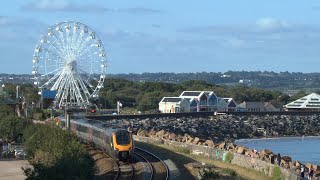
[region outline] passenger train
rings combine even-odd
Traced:
[[[104,123],[100,121],[88,119],[84,117],[70,116],[70,128],[73,133],[82,141],[86,143],[93,143],[97,147],[105,151],[112,157],[116,160],[125,161],[130,161],[134,150],[134,143],[132,133],[124,129],[118,128],[110,123]],[[60,116],[59,119],[62,127],[66,127],[66,120],[64,116]]]

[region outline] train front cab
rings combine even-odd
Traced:
[[[114,152],[115,158],[120,160],[123,161],[130,161],[131,158],[133,153],[134,147],[133,138],[131,133],[125,130],[118,130],[113,133],[111,137],[112,146],[114,146]]]

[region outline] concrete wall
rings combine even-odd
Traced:
[[[243,155],[235,153],[234,154],[234,158],[231,163],[234,164],[236,164],[242,167],[251,168],[264,173],[265,174],[272,177],[274,168],[278,166],[261,160],[259,159],[253,158]],[[286,180],[298,180],[303,179],[296,174],[294,172],[284,168],[280,167],[280,169]]]
[[[160,102],[159,105],[159,111],[163,113],[174,113],[175,107],[177,106],[177,102]]]
[[[188,143],[184,143],[173,141],[158,139],[146,137],[136,136],[133,137],[137,141],[150,143],[155,144],[165,144],[173,146],[183,147],[189,149],[190,153],[196,155],[200,155],[211,158],[216,160],[223,161],[223,155],[229,152],[227,151],[218,149],[206,146],[196,145]],[[234,157],[231,163],[234,164],[247,168],[252,169],[252,168],[265,174],[269,176],[272,176],[274,167],[278,166],[255,158],[252,158],[248,156],[235,153],[233,153]],[[280,167],[280,169],[285,177],[286,180],[298,180],[302,179],[296,174],[294,172],[284,168]]]
[[[162,113],[183,113],[190,112],[190,106],[187,100],[183,99],[183,100],[180,101],[182,102],[160,102],[159,105],[159,111]],[[180,108],[179,112],[176,112],[176,107]]]

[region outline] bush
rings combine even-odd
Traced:
[[[237,174],[235,170],[230,169],[226,168],[228,169],[223,169],[222,172],[231,176],[237,176]]]
[[[26,138],[25,147],[29,158],[29,162],[34,168],[23,169],[28,179],[92,179],[95,171],[95,165],[94,161],[85,150],[80,143],[76,142],[76,137],[58,128],[53,128],[47,125],[36,124],[31,126],[25,130],[24,134],[25,140]]]
[[[280,167],[276,166],[275,166],[273,170],[273,174],[272,179],[275,180],[284,180],[285,179],[284,176],[281,171]]]
[[[3,138],[8,139],[11,141],[21,142],[22,140],[22,134],[24,130],[28,123],[27,122],[25,119],[22,119],[18,117],[12,116],[14,115],[8,115],[10,116],[5,116],[0,119],[0,137]]]
[[[234,154],[229,152],[226,154],[225,161],[225,162],[230,163],[231,163],[231,162],[233,159],[234,158]]]
[[[220,174],[218,172],[212,171],[205,171],[203,175],[201,176],[201,180],[208,180],[217,179],[221,178]]]
[[[37,120],[43,120],[44,118],[43,113],[33,113],[33,118]]]
[[[2,104],[0,106],[0,117],[4,117],[10,115],[14,115],[14,108],[8,105]],[[2,100],[1,96],[0,98],[0,102]]]

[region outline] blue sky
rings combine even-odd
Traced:
[[[225,72],[230,70],[239,71],[270,71],[281,72],[285,71],[294,72],[319,72],[320,62],[320,1],[276,0],[261,1],[245,0],[240,1],[234,0],[215,1],[211,0],[188,1],[176,0],[164,0],[114,1],[106,0],[102,1],[58,0],[11,0],[2,2],[0,9],[0,38],[1,60],[0,73],[30,74],[32,70],[32,56],[36,45],[41,36],[46,34],[48,27],[63,21],[79,21],[91,27],[101,38],[108,55],[108,66],[107,73],[175,72]]]

